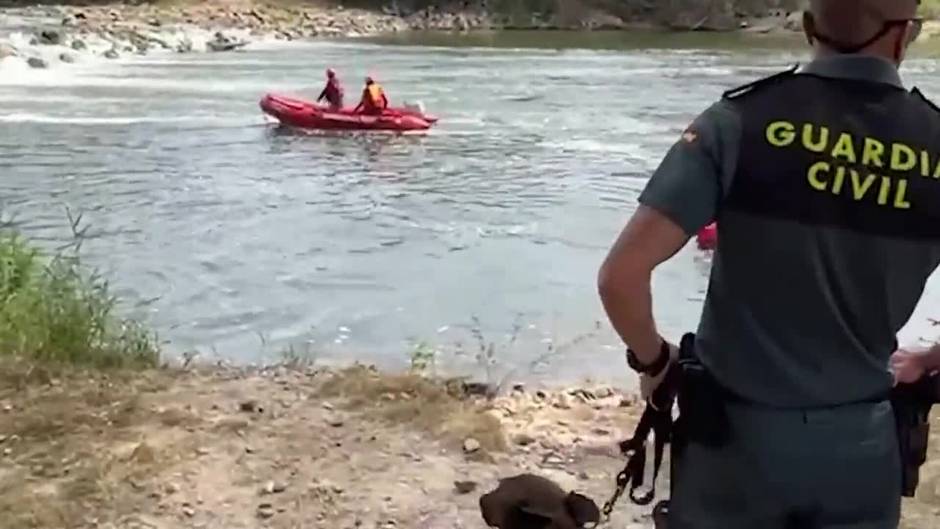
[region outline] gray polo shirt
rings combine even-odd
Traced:
[[[766,269],[767,260],[754,258],[754,267],[742,266],[762,248],[719,245],[713,264],[712,275],[699,329],[697,348],[700,358],[722,385],[746,400],[775,407],[811,407],[835,405],[869,399],[888,392],[893,380],[886,367],[893,347],[874,346],[892,339],[909,318],[923,292],[926,276],[940,263],[940,247],[928,242],[878,237],[831,226],[816,226],[753,216],[741,223],[758,235],[787,241],[790,249],[807,260],[806,269],[837,271],[853,266],[852,282],[822,274],[784,274],[784,270]],[[699,116],[668,153],[640,196],[639,202],[668,216],[691,236],[717,217],[735,176],[742,131],[741,117],[735,102],[722,99]],[[881,83],[903,88],[896,66],[880,58],[861,56],[834,56],[814,60],[801,71],[820,77]],[[756,300],[753,292],[743,292],[756,284],[768,284],[767,294],[775,299]],[[749,278],[722,272],[722,261],[734,259],[736,270],[748,270]],[[778,284],[786,276],[787,285]]]

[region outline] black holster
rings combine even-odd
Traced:
[[[673,425],[670,441],[670,449],[671,483],[674,483],[676,465],[688,443],[692,442],[714,448],[724,446],[730,441],[731,432],[727,409],[729,395],[700,362],[695,352],[695,334],[685,334],[680,343],[678,364],[672,368],[675,372],[669,397],[674,397],[678,405],[679,415]],[[668,529],[669,507],[669,500],[663,500],[656,505],[653,512],[653,520],[656,529]],[[671,409],[671,399],[668,404]]]
[[[691,442],[714,448],[724,446],[729,442],[731,434],[727,410],[728,394],[700,362],[695,354],[694,341],[696,337],[692,334],[686,334],[682,339],[680,347],[678,395],[677,399],[679,414],[674,427],[672,450],[673,458],[678,458],[685,445]]]
[[[935,374],[923,378],[915,384],[899,384],[891,391],[891,401],[895,416],[895,422],[900,452],[902,477],[902,497],[913,497],[919,484],[919,469],[926,461],[930,426],[929,417],[932,406],[940,401],[940,375]]]

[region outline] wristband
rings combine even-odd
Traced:
[[[636,356],[632,349],[627,348],[627,361],[629,366],[636,372],[654,377],[660,374],[668,364],[670,359],[670,345],[664,340],[661,341],[660,353],[656,360],[651,364],[647,365],[642,364]]]

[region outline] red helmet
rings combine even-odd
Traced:
[[[335,72],[332,68],[328,68],[326,71],[326,74],[328,78],[332,78],[335,77]]]

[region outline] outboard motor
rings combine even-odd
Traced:
[[[412,112],[418,113],[422,115],[425,113],[425,107],[423,102],[419,101],[414,103],[408,102],[404,102],[404,108]]]

